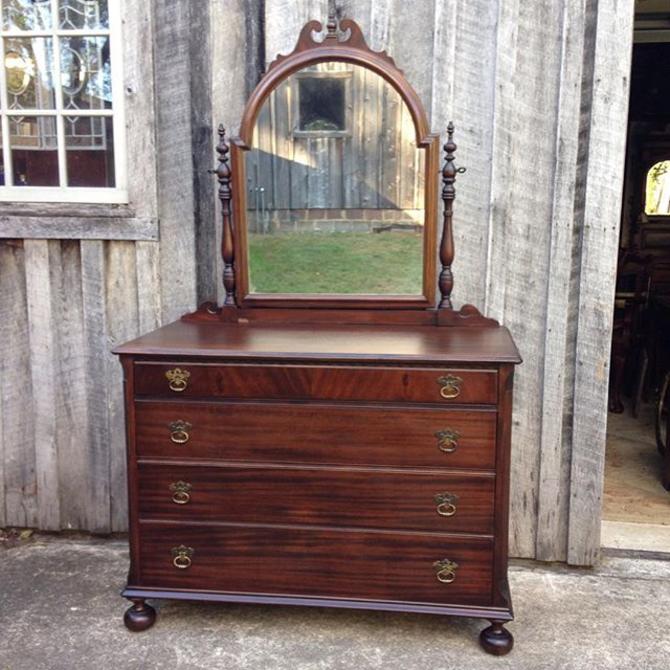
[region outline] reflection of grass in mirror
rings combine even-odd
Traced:
[[[408,294],[417,295],[422,293],[422,233],[392,232],[376,233],[358,232],[310,233],[306,232],[262,235],[249,234],[250,282],[254,293],[337,293]]]

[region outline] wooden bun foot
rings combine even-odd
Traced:
[[[155,622],[156,616],[156,612],[154,608],[141,599],[132,599],[133,605],[124,613],[124,624],[130,631],[137,632],[141,632],[151,627]]]
[[[480,643],[484,650],[489,653],[495,655],[504,655],[510,652],[513,648],[514,640],[510,632],[505,629],[503,621],[491,620],[492,625],[483,630],[480,634]]]

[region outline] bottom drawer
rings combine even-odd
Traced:
[[[428,603],[486,605],[492,601],[493,540],[485,538],[465,538],[433,534],[341,531],[287,527],[191,526],[153,522],[140,524],[140,582],[134,586],[297,596],[304,596]],[[435,562],[447,560],[456,564],[452,571],[447,563],[436,567]],[[175,554],[177,563],[188,566],[181,568],[175,566]],[[438,572],[447,582],[438,581]]]

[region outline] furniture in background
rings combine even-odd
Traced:
[[[647,370],[649,358],[647,347],[647,311],[650,281],[649,268],[652,257],[643,257],[636,253],[624,252],[620,256],[618,267],[613,326],[612,344],[610,365],[609,412],[620,413],[624,411],[622,396],[626,370],[634,364],[637,369],[632,393],[633,399],[632,413],[637,417]]]
[[[509,331],[468,304],[457,311],[451,305],[453,256],[452,210],[456,173],[453,125],[449,127],[441,176],[444,208],[439,229],[439,281],[437,271],[439,136],[430,133],[421,101],[389,56],[369,49],[356,22],[329,17],[326,27],[313,20],[303,28],[294,53],[276,58],[247,102],[238,136],[230,146],[220,128],[218,177],[222,216],[223,304],[205,303],[194,313],[117,348],[124,370],[127,426],[131,564],[124,596],[133,602],[124,619],[129,630],[150,628],[156,615],[147,598],[343,607],[477,617],[491,620],[479,637],[485,651],[500,655],[512,650],[513,638],[503,625],[513,618],[507,578],[509,478],[513,377],[519,356]]]

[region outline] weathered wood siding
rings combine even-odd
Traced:
[[[417,0],[347,0],[338,4],[361,25],[372,47],[388,49],[423,99],[435,130],[443,131],[449,118],[457,123],[458,161],[469,169],[457,182],[455,296],[458,302],[474,302],[510,327],[525,359],[517,374],[513,439],[511,553],[520,556],[591,565],[598,551],[612,301],[624,151],[633,0]],[[102,532],[124,529],[126,509],[120,367],[108,350],[117,342],[175,318],[221,290],[213,184],[207,170],[214,165],[212,127],[223,121],[234,135],[244,103],[262,68],[277,53],[290,51],[304,21],[327,16],[326,0],[153,0],[125,0],[125,29],[134,34],[125,57],[133,200],[123,213],[91,209],[0,206],[0,233],[11,238],[0,243],[0,525],[87,529]],[[151,230],[158,217],[160,242]]]

